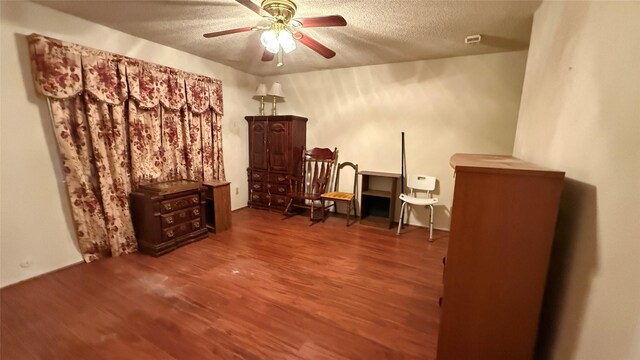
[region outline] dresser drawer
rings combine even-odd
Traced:
[[[267,185],[268,193],[273,194],[286,195],[289,189],[289,188],[288,184],[268,183]]]
[[[267,190],[265,184],[266,183],[261,182],[251,181],[250,184],[250,190],[254,192],[266,192]]]
[[[197,219],[199,220],[194,220],[164,229],[163,229],[162,233],[164,241],[169,241],[178,238],[183,235],[188,234],[194,231],[199,230],[202,226],[201,220]]]
[[[266,181],[268,180],[268,176],[267,173],[259,171],[251,171],[250,176],[250,180],[255,181]]]
[[[268,194],[260,192],[251,192],[250,199],[251,205],[262,206],[268,206],[269,201]]]
[[[168,214],[161,215],[161,219],[163,228],[170,227],[194,219],[198,219],[200,216],[200,211],[199,207],[193,207],[186,209]]]
[[[199,205],[199,197],[197,194],[182,197],[174,199],[166,200],[161,202],[161,213],[167,213],[186,208]]]
[[[277,174],[271,173],[273,174],[269,174],[269,181],[273,183],[285,184],[289,184],[289,179],[286,177],[289,175],[283,174]]]
[[[271,195],[270,198],[270,206],[274,208],[280,208],[284,209],[285,206],[286,208],[287,202],[287,198],[286,196],[276,195]]]

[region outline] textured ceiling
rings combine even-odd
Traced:
[[[36,1],[42,4],[139,37],[212,60],[251,74],[267,75],[410,61],[526,49],[529,43],[533,14],[541,1],[444,1],[408,0],[296,0],[298,11],[295,17],[342,15],[348,22],[347,27],[316,28],[302,29],[302,31],[336,52],[333,59],[325,59],[300,43],[297,50],[285,55],[285,66],[277,68],[274,62],[260,61],[263,51],[258,32],[240,33],[209,39],[202,37],[203,33],[268,23],[256,14],[233,0],[147,1],[85,1]],[[464,44],[464,37],[473,34],[483,34],[483,43],[471,46]],[[260,0],[253,0],[259,6]]]

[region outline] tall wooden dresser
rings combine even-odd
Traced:
[[[300,165],[302,150],[306,145],[306,126],[307,118],[290,115],[283,115],[279,116],[247,116],[249,135],[249,166],[248,170],[249,194],[248,206],[283,211],[286,206],[286,194],[289,190],[289,182],[286,176],[300,176]]]
[[[438,360],[478,359],[533,359],[539,317],[564,176],[563,172],[549,170],[508,156],[455,154],[449,162],[455,170],[455,184],[448,254],[445,262],[444,289],[438,347]]]
[[[173,181],[154,183],[139,186],[130,196],[131,200],[130,205],[133,223],[140,251],[155,256],[161,255],[184,245],[206,237],[208,233],[205,221],[205,194],[206,188],[202,186],[200,182],[188,180]]]

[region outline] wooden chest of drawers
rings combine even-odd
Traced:
[[[469,154],[454,154],[449,162],[455,170],[455,181],[446,267],[437,354],[439,360],[472,359],[476,360],[517,359],[533,359],[539,319],[564,177],[564,172],[545,169],[538,166],[509,156]]]
[[[130,205],[133,223],[140,251],[154,256],[158,256],[173,250],[178,247],[200,239],[207,236],[207,231],[205,221],[205,189],[200,182],[188,180],[178,180],[165,182],[148,184],[139,186],[137,190],[131,193],[131,201]]]
[[[286,195],[289,189],[289,181],[286,174],[276,173],[271,173],[260,171],[254,171],[249,169],[248,173],[250,179],[249,183],[250,187],[250,204],[254,207],[269,207],[281,211],[286,207]]]

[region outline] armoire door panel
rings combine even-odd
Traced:
[[[269,124],[268,141],[269,145],[268,150],[269,171],[286,171],[289,169],[288,158],[291,152],[289,142],[290,142],[289,133],[288,122],[280,121],[270,121]]]
[[[252,168],[266,170],[268,169],[267,152],[267,121],[255,121],[250,124],[251,127],[250,132],[250,161]]]

